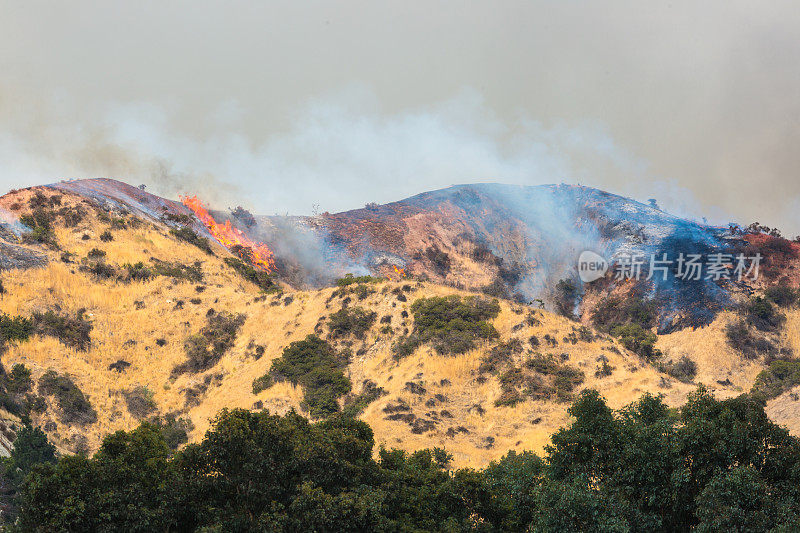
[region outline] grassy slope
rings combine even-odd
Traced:
[[[19,361],[32,369],[34,380],[50,368],[70,374],[98,412],[98,422],[85,428],[58,425],[48,434],[62,449],[73,449],[79,434],[86,434],[93,449],[104,435],[115,430],[132,428],[139,423],[127,410],[121,391],[144,385],[152,391],[160,413],[177,412],[194,422],[191,440],[198,440],[208,427],[209,421],[222,407],[251,407],[260,400],[268,410],[282,412],[299,407],[303,391],[282,382],[254,396],[251,381],[264,374],[285,346],[314,332],[328,333],[321,318],[341,308],[341,297],[331,299],[332,288],[259,297],[260,292],[221,262],[227,251],[217,246],[215,258],[170,236],[164,226],[149,223],[135,229],[113,230],[114,241],[102,242],[96,237],[109,226],[91,215],[76,228],[58,228],[56,235],[61,248],[83,257],[93,247],[105,249],[109,263],[148,261],[150,257],[185,263],[202,261],[205,290],[197,293],[196,284],[161,277],[145,282],[121,283],[99,280],[77,270],[77,265],[59,262],[60,252],[50,251],[51,263],[43,269],[3,272],[1,278],[8,292],[0,303],[0,310],[13,315],[55,308],[72,313],[85,307],[93,324],[91,349],[79,353],[46,336],[11,347],[2,360],[7,369]],[[443,446],[454,454],[456,465],[482,466],[512,449],[542,449],[552,432],[567,421],[566,403],[528,400],[513,407],[494,407],[501,390],[496,376],[480,384],[477,369],[489,343],[458,357],[435,355],[426,345],[398,363],[392,358],[391,347],[396,337],[379,333],[380,324],[375,324],[363,341],[352,341],[353,357],[348,372],[357,394],[365,378],[373,381],[389,393],[370,404],[361,417],[375,429],[377,442],[410,450],[430,446]],[[666,377],[609,338],[574,344],[562,341],[578,324],[546,312],[535,311],[541,325],[520,325],[529,310],[503,300],[501,313],[494,323],[503,341],[516,336],[526,344],[530,335],[556,337],[560,345],[540,348],[541,352],[567,353],[569,364],[584,370],[587,379],[581,387],[597,387],[613,407],[622,407],[646,391],[664,394],[669,405],[679,405],[694,387]],[[716,386],[721,396],[735,395],[737,386],[747,391],[761,365],[743,362],[726,347],[722,330],[724,316],[704,330],[680,332],[661,338],[659,346],[674,359],[685,353],[699,364],[698,380],[711,384],[729,377],[732,387]],[[208,372],[170,379],[171,368],[185,360],[183,341],[203,326],[209,308],[248,315],[233,348]],[[467,293],[430,283],[413,283],[407,302],[400,302],[391,290],[406,283],[387,282],[373,286],[376,291],[354,305],[370,308],[380,316],[390,315],[396,332],[413,327],[412,320],[400,317],[415,299],[424,296]],[[404,400],[417,416],[436,421],[435,429],[415,435],[406,422],[387,420],[383,408],[399,399]],[[197,406],[185,408],[185,391],[203,382],[205,375],[217,375]],[[616,368],[610,377],[594,377],[601,354]],[[39,426],[57,420],[52,405],[45,414],[34,419]],[[22,190],[0,199],[4,207],[30,194]],[[132,365],[121,374],[107,367],[121,358]],[[409,381],[423,386],[427,391],[420,396],[405,389]],[[265,356],[255,360],[251,344],[265,346]],[[459,426],[468,430],[448,438],[447,429]],[[436,394],[443,394],[446,400],[424,405]],[[800,318],[791,316],[788,326],[796,325]],[[160,337],[168,341],[163,347],[155,344]],[[175,309],[178,300],[185,301],[183,309]],[[782,416],[793,424],[798,416]],[[440,415],[446,409],[453,418]]]

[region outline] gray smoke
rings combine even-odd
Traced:
[[[645,199],[655,196],[664,208],[720,221],[760,222],[800,232],[797,119],[800,110],[800,10],[789,0],[757,4],[740,0],[659,3],[515,1],[467,4],[433,0],[424,4],[253,2],[173,4],[94,2],[4,5],[0,19],[0,186],[10,188],[74,177],[114,177],[148,184],[155,193],[199,192],[218,205],[245,204],[258,213],[308,213],[314,204],[331,211],[391,200],[452,183],[487,181],[526,183],[574,181]]]

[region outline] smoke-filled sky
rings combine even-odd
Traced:
[[[166,195],[197,191],[217,208],[241,204],[263,214],[345,210],[373,201],[382,203],[455,183],[495,181],[526,184],[572,182],[595,186],[643,200],[654,197],[669,210],[718,222],[755,220],[800,234],[800,11],[793,1],[582,2],[578,1],[245,2],[233,1],[44,2],[0,0],[0,189],[81,177],[115,177]]]

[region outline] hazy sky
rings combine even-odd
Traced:
[[[393,200],[455,183],[490,181],[517,183],[579,182],[642,199],[654,197],[671,210],[722,222],[732,219],[778,225],[793,236],[800,230],[800,9],[792,1],[582,2],[576,0],[509,2],[378,2],[205,2],[201,1],[49,2],[0,0],[0,189],[79,177],[116,177],[167,195],[197,191],[218,207],[241,203],[261,213],[309,213],[316,208],[333,211]]]

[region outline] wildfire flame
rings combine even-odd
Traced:
[[[181,202],[192,211],[203,223],[211,234],[222,244],[228,248],[238,245],[252,249],[252,263],[268,272],[272,271],[275,267],[273,252],[263,243],[253,241],[238,229],[232,226],[230,220],[226,220],[224,224],[217,223],[204,206],[197,196],[187,197],[180,196]]]
[[[406,276],[405,269],[403,268],[399,268],[395,265],[392,265],[394,272],[397,276],[397,280],[404,279]],[[386,277],[391,280],[392,280],[391,274]]]

